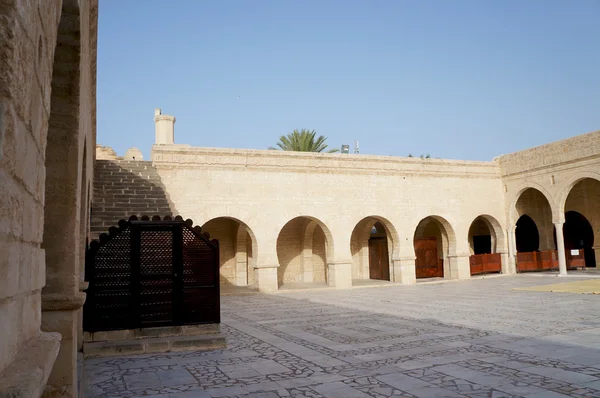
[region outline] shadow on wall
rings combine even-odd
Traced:
[[[94,193],[90,218],[91,240],[97,239],[100,234],[107,232],[110,227],[118,224],[119,220],[123,219],[127,220],[130,216],[134,215],[138,217],[147,216],[151,218],[157,215],[162,218],[176,214],[176,210],[170,201],[158,173],[150,161],[100,160],[96,160],[94,170]]]

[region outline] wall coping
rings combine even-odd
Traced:
[[[471,161],[440,159],[425,159],[404,157],[345,154],[313,153],[269,150],[195,147],[183,145],[155,145],[152,149],[152,162],[157,167],[165,168],[228,167],[282,171],[336,172],[345,173],[387,173],[405,175],[445,174],[451,176],[500,178],[500,170],[497,162],[485,161]]]
[[[19,398],[40,397],[44,391],[49,376],[57,357],[60,346],[61,336],[59,333],[41,332],[20,349],[14,361],[5,368],[0,374],[0,398]]]

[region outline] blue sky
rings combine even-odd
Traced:
[[[428,153],[439,158],[478,160],[491,160],[494,156],[600,129],[600,0],[254,0],[129,0],[125,1],[105,0],[100,2],[98,52],[98,144],[113,146],[120,156],[131,146],[139,147],[147,160],[154,140],[153,108],[162,107],[163,113],[176,116],[175,142],[197,146],[265,149],[276,142],[279,136],[298,128],[314,129],[327,137],[330,148],[359,141],[362,154],[404,156]]]

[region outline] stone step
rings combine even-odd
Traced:
[[[186,336],[175,336],[151,338],[86,342],[83,345],[83,351],[85,358],[96,357],[104,357],[150,353],[174,352],[187,351],[202,351],[217,350],[226,348],[226,340],[225,336],[220,334],[206,334]]]

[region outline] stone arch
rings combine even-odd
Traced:
[[[584,180],[588,179],[595,180],[600,182],[600,173],[589,171],[584,171],[576,174],[567,180],[562,189],[558,203],[558,207],[559,211],[564,217],[564,213],[567,211],[565,207],[568,198],[574,187],[578,184]],[[558,220],[564,222],[564,218]]]
[[[537,228],[539,236],[539,251],[554,250],[553,234],[554,228],[553,222],[556,218],[554,212],[552,203],[546,193],[535,187],[526,187],[521,190],[520,194],[511,209],[513,212],[512,216],[514,220],[510,223],[516,227],[517,221],[525,214],[533,220]],[[515,235],[519,234],[516,228]],[[520,238],[516,237],[517,241]]]
[[[505,238],[504,233],[500,224],[494,217],[486,214],[483,214],[478,216],[471,222],[468,233],[468,237],[470,252],[471,255],[476,254],[474,248],[473,234],[475,233],[474,228],[477,227],[476,223],[481,222],[486,227],[490,234],[491,240],[491,249],[490,253],[505,253]]]
[[[551,212],[553,217],[555,216],[555,208],[552,196],[547,189],[543,186],[537,183],[533,182],[527,182],[520,185],[518,189],[511,196],[509,202],[510,205],[509,210],[509,224],[514,226],[519,217],[517,214],[516,207],[517,203],[525,191],[529,189],[533,189],[539,191],[546,199],[550,207]]]
[[[456,257],[456,236],[453,228],[449,222],[443,217],[435,215],[430,215],[420,220],[415,230],[413,238],[416,259],[415,264],[417,278],[432,277],[444,277],[449,278],[453,273],[451,268],[450,259]],[[435,239],[435,244],[425,241]],[[433,270],[436,267],[433,260],[437,260],[437,270]]]
[[[222,285],[248,286],[254,286],[256,279],[254,275],[254,270],[258,253],[258,243],[254,231],[244,222],[237,218],[228,216],[222,216],[209,219],[202,226],[202,231],[210,233],[211,238],[219,240],[220,262],[220,280]]]
[[[352,232],[350,240],[350,249],[352,257],[352,279],[370,279],[369,265],[371,260],[369,250],[369,244],[372,229],[377,225],[381,225],[383,230],[381,236],[386,238],[387,242],[387,261],[389,271],[384,279],[389,280],[392,274],[391,269],[394,258],[399,258],[399,235],[396,229],[388,219],[377,215],[371,215],[363,218],[357,222]]]
[[[563,219],[565,223],[563,227],[565,243],[568,243],[569,235],[572,231],[568,225],[567,213],[572,212],[576,212],[586,219],[590,225],[593,235],[593,243],[590,245],[586,244],[585,248],[581,247],[584,251],[586,267],[600,267],[600,174],[588,171],[579,173],[575,175],[565,184],[560,203],[560,208],[563,215]],[[569,263],[570,251],[571,247],[566,247],[567,260]]]
[[[279,264],[277,271],[279,287],[285,284],[320,282],[327,283],[328,279],[328,263],[334,256],[333,239],[330,230],[323,222],[312,216],[299,216],[290,220],[281,228],[276,241],[276,247]]]

